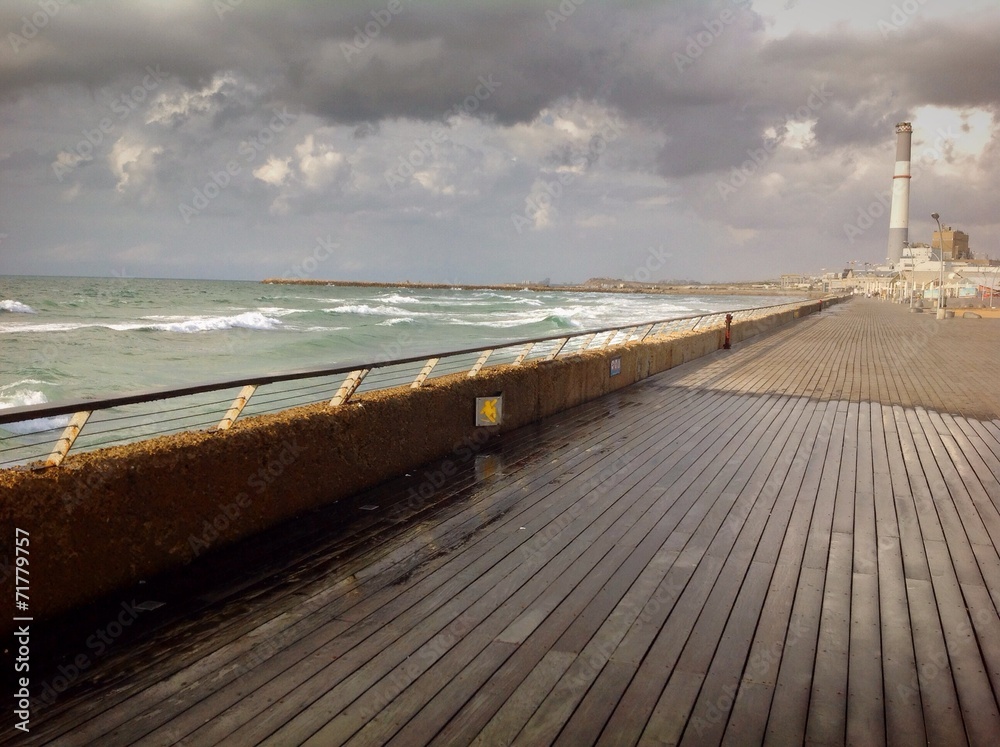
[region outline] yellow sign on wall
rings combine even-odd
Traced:
[[[502,418],[502,395],[498,395],[491,397],[480,397],[476,398],[476,426],[491,426],[500,425]]]

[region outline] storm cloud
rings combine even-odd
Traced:
[[[733,0],[650,2],[469,2],[401,0],[279,3],[250,0],[116,1],[17,0],[0,7],[0,155],[0,273],[127,274],[250,278],[278,274],[309,253],[319,237],[340,248],[316,273],[322,277],[497,281],[631,274],[654,251],[670,250],[662,278],[750,278],[883,259],[886,227],[877,222],[860,237],[846,230],[890,184],[894,122],[912,119],[924,176],[913,182],[913,239],[928,231],[932,209],[971,234],[975,251],[997,254],[998,224],[988,195],[996,188],[996,115],[1000,84],[1000,13],[989,3],[878,2],[841,4],[837,17],[828,3]]]

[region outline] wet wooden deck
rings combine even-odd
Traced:
[[[943,320],[874,301],[856,300],[510,435],[470,456],[428,499],[414,499],[423,483],[443,482],[433,466],[192,570],[213,580],[187,579],[183,595],[162,585],[150,591],[169,604],[138,616],[129,640],[116,641],[98,658],[83,633],[65,636],[66,654],[88,653],[92,662],[65,694],[37,714],[30,743],[125,745],[631,744],[997,744],[1000,720],[1000,320]]]

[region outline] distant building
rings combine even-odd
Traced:
[[[800,274],[787,273],[780,276],[780,284],[782,288],[792,288],[809,287],[811,284],[811,279],[807,276]]]
[[[934,231],[931,246],[934,250],[942,248],[942,233],[943,235],[943,248],[945,260],[962,260],[971,259],[971,255],[969,247],[969,235],[961,231],[956,231],[949,226],[944,228],[942,232]]]

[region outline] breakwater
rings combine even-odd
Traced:
[[[15,526],[30,531],[32,540],[32,611],[36,619],[52,616],[186,563],[205,553],[343,498],[429,461],[455,455],[457,459],[487,434],[514,429],[720,349],[725,329],[716,327],[576,354],[565,358],[485,368],[473,379],[462,373],[432,380],[419,389],[399,388],[360,394],[340,408],[314,405],[239,421],[228,431],[185,433],[69,457],[60,468],[35,471],[9,470],[0,472],[0,530],[12,537]],[[732,326],[733,344],[820,310],[826,302],[816,300]],[[503,395],[502,424],[484,429],[475,427],[476,398]],[[13,576],[6,577],[3,592],[12,595]],[[612,376],[611,361],[617,358],[620,364]]]

